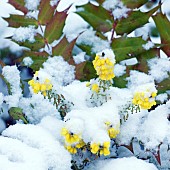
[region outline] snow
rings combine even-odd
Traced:
[[[60,116],[56,108],[53,104],[54,103],[50,103],[48,99],[44,98],[44,96],[39,93],[40,94],[32,94],[32,97],[30,98],[22,98],[19,103],[19,107],[23,109],[23,111],[25,114],[27,118],[30,123],[35,124],[39,123],[43,117],[50,115],[56,117],[56,118],[60,118]]]
[[[14,35],[12,37],[13,40],[20,42],[25,42],[27,40],[31,43],[35,42],[35,38],[34,38],[36,34],[36,30],[34,26],[31,26],[27,27],[22,27],[16,28],[15,32],[14,30]]]
[[[85,61],[85,54],[87,53],[84,52],[82,52],[74,56],[73,57],[73,58],[76,64],[79,64]]]
[[[32,58],[29,57],[25,57],[23,60],[24,65],[29,66],[31,66],[32,65],[34,61],[33,62]]]
[[[149,72],[149,73],[158,83],[169,77],[170,69],[170,62],[169,58],[160,58],[156,57],[148,61],[148,65],[150,69]]]
[[[91,30],[87,30],[84,32],[78,37],[77,42],[78,46],[80,44],[92,46],[92,49],[91,49],[93,53],[96,53],[101,51],[105,49],[108,49],[110,45],[109,46],[109,42],[106,41],[99,38],[100,37],[95,36],[95,34],[96,32]]]
[[[22,169],[26,170],[30,169],[37,170],[44,170],[48,169],[61,170],[66,170],[70,169],[71,163],[71,156],[58,141],[49,133],[43,128],[39,126],[31,125],[15,124],[17,125],[11,126],[2,133],[3,136],[0,137],[0,156],[1,168],[6,170],[10,170],[12,169],[17,170]]]
[[[168,100],[168,96],[167,93],[161,93],[163,94],[158,94],[160,95],[156,96],[156,100],[160,101],[162,103],[166,102]]]
[[[157,170],[157,169],[154,165],[144,161],[136,158],[134,157],[131,157],[127,158],[122,158],[107,160],[99,161],[95,164],[89,168],[87,169],[91,170],[95,169],[100,170],[113,170],[111,169],[118,170],[123,170],[127,169],[132,170]]]
[[[43,63],[43,69],[41,69],[52,77],[51,81],[54,86],[61,85],[67,85],[71,83],[75,78],[75,67],[71,65],[67,64],[69,63],[65,61],[64,60],[61,56],[56,56],[52,57],[49,57],[46,62]],[[48,78],[47,76],[46,78]]]
[[[119,77],[126,73],[126,66],[119,64],[115,64],[114,69],[114,73],[116,77]]]
[[[154,43],[151,41],[149,41],[145,44],[141,46],[146,50],[148,50],[154,47]]]
[[[127,18],[128,14],[127,14],[131,9],[128,8],[124,5],[123,4],[120,0],[116,0],[114,1],[110,0],[106,0],[105,2],[104,0],[103,7],[106,9],[112,11],[112,13],[114,17],[115,21],[116,19],[120,20],[122,18]]]
[[[36,10],[39,4],[40,4],[40,0],[24,0],[25,2],[25,6],[28,10],[33,11],[31,10]]]

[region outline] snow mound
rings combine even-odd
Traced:
[[[142,160],[138,159],[134,157],[131,157],[127,158],[123,158],[108,160],[99,161],[94,165],[87,169],[90,170],[96,170],[94,169],[99,170],[126,170],[124,169],[133,170],[157,170],[157,168],[152,164],[146,162]]]
[[[63,146],[61,146],[59,142],[55,140],[55,139],[48,131],[43,128],[39,126],[31,125],[17,124],[13,126],[11,126],[5,130],[2,134],[3,136],[0,137],[0,158],[1,170],[12,170],[10,169],[17,170],[22,169],[27,170],[31,169],[32,170],[45,170],[49,169],[58,170],[69,170],[71,165],[71,157],[69,153],[65,150]]]

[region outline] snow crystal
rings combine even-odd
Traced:
[[[138,61],[135,57],[133,58],[127,59],[120,62],[120,64],[124,65],[128,65],[126,66],[130,65],[134,65],[138,63]]]
[[[30,66],[34,63],[33,62],[32,58],[28,57],[25,57],[23,60],[24,65],[29,66]]]
[[[154,43],[151,41],[149,41],[145,44],[141,46],[146,50],[148,50],[154,47]]]
[[[52,81],[51,79],[53,85],[55,86],[56,85],[67,85],[72,82],[75,78],[75,73],[74,75],[75,69],[75,67],[71,65],[70,65],[65,61],[64,60],[61,56],[55,56],[51,58],[50,59],[49,57],[47,61],[43,63],[43,70],[47,73],[52,77]]]
[[[73,58],[76,64],[79,64],[85,61],[85,54],[87,53],[84,52],[82,52],[74,56],[73,57]]]
[[[170,69],[170,62],[169,58],[156,58],[158,57],[154,58],[148,61],[148,65],[150,69],[149,72],[149,73],[158,83],[169,77]]]
[[[101,51],[105,49],[108,49],[110,46],[108,41],[105,41],[96,36],[95,35],[96,32],[91,30],[88,30],[86,31],[80,35],[78,39],[77,40],[77,44],[83,44],[88,46],[92,46],[92,52],[96,53]]]
[[[127,86],[129,87],[127,88],[135,88],[137,86],[147,83],[153,83],[154,81],[154,79],[150,76],[142,72],[137,71],[133,70],[134,71],[130,71],[130,77],[127,78],[128,82]]]
[[[123,16],[123,18],[127,18],[128,14],[127,14],[131,9],[128,8],[124,5],[123,4],[120,0],[113,0],[115,1],[111,0],[107,0],[103,3],[103,7],[108,10],[111,10],[114,17],[114,19],[121,19]]]
[[[8,128],[3,132],[3,136],[0,137],[0,161],[2,157],[5,162],[1,162],[1,168],[6,170],[10,170],[12,169],[16,170],[20,169],[29,170],[27,169],[38,170],[45,170],[49,169],[58,170],[66,170],[70,169],[71,163],[71,157],[69,153],[65,150],[63,146],[61,146],[59,142],[55,140],[55,138],[43,128],[39,126],[31,125],[17,124],[13,126],[11,126]]]
[[[114,69],[114,73],[116,77],[119,77],[126,73],[126,66],[124,66],[120,64],[115,64]]]
[[[40,0],[25,0],[25,7],[29,10],[36,10],[40,3]]]
[[[126,158],[110,159],[102,160],[98,161],[94,164],[92,166],[88,167],[88,170],[95,170],[93,169],[100,170],[112,170],[110,169],[119,170],[123,170],[127,169],[132,170],[157,170],[157,168],[152,164],[144,161],[140,159],[138,159],[135,157],[128,157],[130,158]]]
[[[161,101],[159,102],[163,103],[168,100],[168,96],[167,93],[162,93],[164,94],[160,94],[156,96],[156,100]]]
[[[43,95],[39,94],[32,94],[32,97],[30,98],[23,98],[20,100],[19,107],[23,109],[23,111],[25,114],[29,122],[35,124],[39,123],[43,117],[50,115],[55,117],[60,118],[60,116],[55,106],[51,103],[50,103],[48,99],[45,99]]]
[[[13,40],[20,42],[25,42],[27,40],[31,43],[35,42],[35,38],[34,37],[36,34],[36,30],[34,26],[31,26],[27,27],[22,27],[16,28],[15,32],[14,30],[14,35],[12,37]]]

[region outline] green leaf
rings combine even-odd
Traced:
[[[164,93],[168,90],[170,89],[170,77],[168,77],[168,78],[159,83],[156,84],[156,87],[158,91],[158,94],[163,93]],[[159,73],[158,72],[158,74],[159,74]]]
[[[52,52],[53,56],[59,56],[59,55],[63,56],[63,58],[67,61],[69,61],[72,56],[72,51],[74,46],[77,39],[77,38],[72,41],[73,42],[68,42],[67,38],[64,36],[58,44],[52,48]]]
[[[15,120],[22,120],[25,124],[29,124],[28,123],[27,119],[26,119],[24,114],[23,113],[22,109],[18,107],[11,107],[8,112],[11,117]]]
[[[105,32],[103,33],[110,31],[112,28],[113,22],[113,18],[109,12],[100,5],[98,6],[96,6],[90,3],[87,4],[82,6],[80,6],[77,8],[78,12],[75,12],[79,15],[86,21],[96,30],[100,32]]]
[[[56,12],[55,14],[47,25],[45,30],[45,34],[44,35],[46,39],[49,44],[53,42],[55,40],[59,39],[61,37],[65,23],[66,18],[68,14],[67,15],[68,10],[70,7],[68,8],[64,11],[60,12]]]
[[[135,55],[137,55],[145,51],[145,49],[141,46],[144,44],[146,44],[146,40],[145,42],[141,37],[119,37],[121,38],[113,39],[111,46],[116,56],[116,61],[119,62],[126,59],[129,59],[135,56],[136,57]]]
[[[147,0],[122,0],[123,4],[129,8],[133,8],[131,9],[137,8],[141,6],[147,2],[149,1]]]
[[[119,77],[115,77],[113,80],[114,82],[114,86],[120,88],[126,88],[127,80],[126,81],[127,75],[128,74],[124,74],[124,75]]]
[[[48,24],[52,18],[55,10],[56,8],[56,6],[51,6],[50,4],[50,0],[41,0],[41,3],[40,4],[38,18],[39,24],[44,25]]]
[[[27,56],[31,57],[34,62],[33,63],[30,67],[31,68],[35,71],[39,70],[42,65],[48,58],[49,54],[46,52],[45,51],[41,52],[28,51],[24,51],[23,57],[18,60],[18,62],[21,62],[24,57],[29,57]]]
[[[11,89],[11,85],[10,84],[1,73],[0,75],[1,79],[5,82],[8,92],[9,95],[12,95]]]
[[[23,0],[10,0],[7,2],[16,8],[16,9],[21,11],[25,14],[29,13],[28,12],[28,10],[25,6],[25,1]]]
[[[129,34],[131,32],[147,23],[149,18],[150,18],[150,16],[158,10],[160,6],[158,6],[154,8],[148,12],[144,13],[140,11],[132,11],[127,18],[123,18],[122,20],[118,21],[118,22],[115,29],[117,34],[122,35],[125,33]]]
[[[38,27],[38,23],[35,19],[31,18],[27,18],[23,15],[19,15],[11,14],[9,18],[2,18],[5,20],[9,23],[9,27],[12,27],[17,28],[23,26],[21,27],[26,27],[32,25],[36,27],[36,28]]]
[[[170,55],[170,22],[166,16],[166,15],[161,14],[163,13],[157,13],[157,15],[153,16],[153,19],[159,32],[161,39],[161,43],[163,44],[162,49],[169,57]]]
[[[88,61],[84,62],[83,62],[77,65],[76,66],[76,79],[83,81],[88,81],[93,78],[96,78],[97,77],[96,72],[93,66],[92,62]]]
[[[15,42],[21,46],[24,46],[29,48],[34,51],[39,50],[39,49],[44,47],[45,45],[44,38],[39,34],[38,34],[33,38],[35,38],[35,42],[31,43],[33,42],[29,42],[27,39],[25,42],[20,42],[13,40]]]

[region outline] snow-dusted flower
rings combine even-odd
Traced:
[[[149,109],[154,105],[156,105],[155,98],[157,94],[157,91],[152,83],[150,84],[143,85],[139,87],[137,87],[137,89],[134,94],[134,96],[132,102],[135,105],[139,105],[141,109]]]
[[[52,89],[52,85],[50,80],[47,78],[44,80],[44,82],[39,81],[39,73],[37,70],[35,74],[34,73],[34,78],[27,83],[32,87],[33,91],[33,92],[37,94],[37,93],[42,92],[42,93],[45,97],[47,94],[46,95],[47,91],[48,91]]]
[[[104,145],[102,145],[95,143],[91,143],[90,148],[91,146],[91,152],[94,154],[100,153],[98,154],[103,155],[105,156],[110,155],[110,149],[109,151],[110,145],[110,141],[107,141],[102,144]]]
[[[112,50],[108,49],[106,49],[101,52],[96,54],[95,60],[93,62],[94,67],[97,72],[97,74],[101,80],[110,80],[115,77],[114,72],[115,56]]]
[[[65,141],[70,144],[76,143],[80,141],[81,139],[80,135],[79,134],[75,134],[65,128],[62,128],[61,135],[65,137]]]

